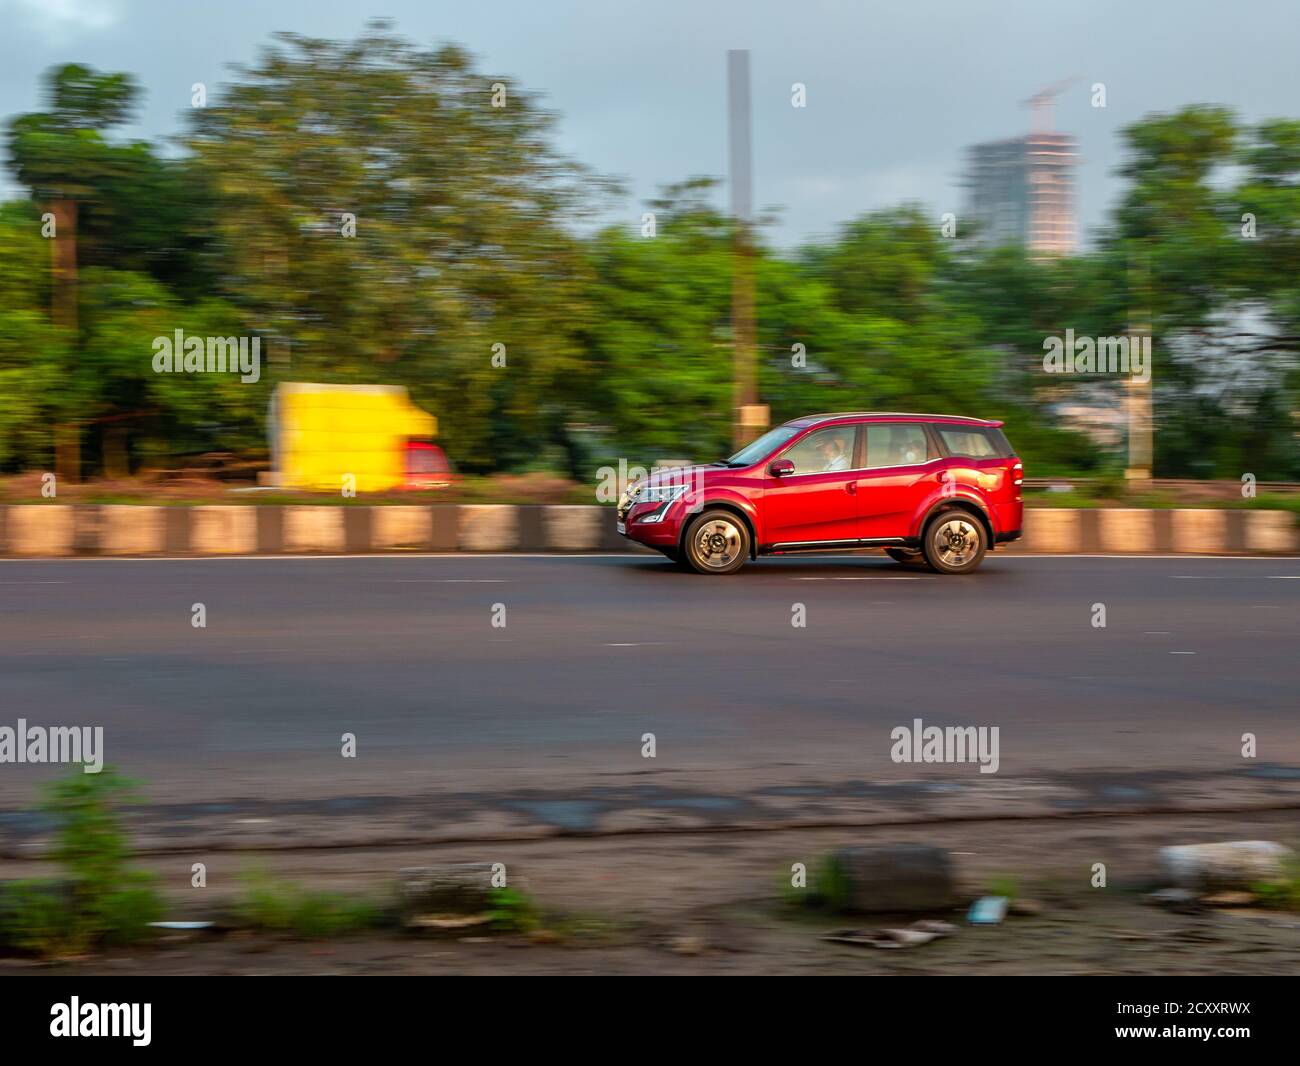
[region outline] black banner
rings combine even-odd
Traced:
[[[538,1051],[595,1018],[600,1040],[624,1025],[639,1046],[689,1030],[734,1040],[737,1014],[719,1004],[748,998],[777,1000],[763,1009],[764,1029],[786,1028],[796,1044],[813,1037],[809,1052],[821,1056],[827,1036],[838,1045],[852,1032],[920,1050],[1036,1051],[1049,1054],[1128,1045],[1156,1054],[1202,1046],[1220,1054],[1294,1048],[1294,985],[1285,979],[1239,978],[867,978],[800,1004],[806,992],[751,983],[731,990],[718,1004],[659,985],[652,993],[605,981],[575,994],[513,983],[505,990],[435,978],[398,981],[371,978],[46,978],[3,983],[4,1050],[58,1051],[62,1045],[93,1054],[109,1044],[133,1052],[286,1050],[294,1053],[386,1048],[391,1040],[435,1037],[429,1047],[481,1033],[491,1049],[503,1034],[537,1040]],[[556,999],[562,994],[567,1009],[557,1013]]]

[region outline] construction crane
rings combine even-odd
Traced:
[[[1054,98],[1067,88],[1082,79],[1082,75],[1074,75],[1040,90],[1022,103],[1032,109],[1031,131],[1035,133],[1045,133],[1052,131],[1052,110]]]

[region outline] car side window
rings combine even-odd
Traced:
[[[939,425],[935,427],[948,451],[954,456],[973,458],[992,458],[999,454],[997,449],[984,431],[977,427],[964,427]]]
[[[850,425],[824,428],[810,433],[784,452],[780,457],[793,461],[796,474],[827,472],[852,469],[854,465],[854,445],[856,426]]]
[[[872,468],[902,466],[922,463],[936,457],[928,436],[923,425],[916,423],[885,424],[871,424],[866,427],[867,443],[866,466]]]

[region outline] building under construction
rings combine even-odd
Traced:
[[[968,190],[967,220],[979,227],[974,239],[982,245],[1016,244],[1025,246],[1033,255],[1050,256],[1071,254],[1076,248],[1074,177],[1077,154],[1074,137],[1064,133],[1037,131],[1022,137],[976,145],[969,149],[970,160],[966,186]]]
[[[1032,111],[1031,131],[1027,136],[977,145],[970,149],[970,163],[966,183],[968,192],[967,219],[976,224],[975,240],[982,245],[1023,245],[1031,255],[1042,257],[1073,254],[1077,247],[1074,177],[1077,156],[1075,140],[1068,134],[1053,132],[1052,112],[1055,99],[1081,78],[1077,74],[1041,89],[1023,103]]]

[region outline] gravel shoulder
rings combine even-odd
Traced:
[[[337,849],[214,856],[206,890],[188,888],[188,867],[158,856],[142,864],[156,871],[179,917],[201,918],[249,866],[316,888],[375,890],[392,883],[402,867],[444,862],[501,862],[563,930],[557,937],[432,937],[364,936],[312,942],[248,934],[173,940],[155,948],[45,963],[0,961],[0,974],[688,974],[1145,974],[1282,975],[1300,970],[1300,914],[1245,908],[1211,908],[1193,913],[1178,913],[1145,903],[1144,892],[1160,883],[1155,849],[1166,844],[1232,839],[1272,839],[1300,845],[1300,825],[1294,811],[1224,815],[1159,815],[938,824],[911,832],[895,827],[547,839],[413,848]],[[914,841],[948,848],[962,884],[975,894],[1000,881],[1014,883],[1017,896],[1040,904],[1038,915],[1010,917],[998,927],[965,926],[957,912],[943,915],[961,926],[955,935],[922,946],[889,951],[832,944],[818,938],[831,927],[878,928],[912,920],[886,916],[814,917],[779,901],[793,862],[810,863],[838,845]],[[1108,887],[1091,888],[1093,865],[1106,863]]]

